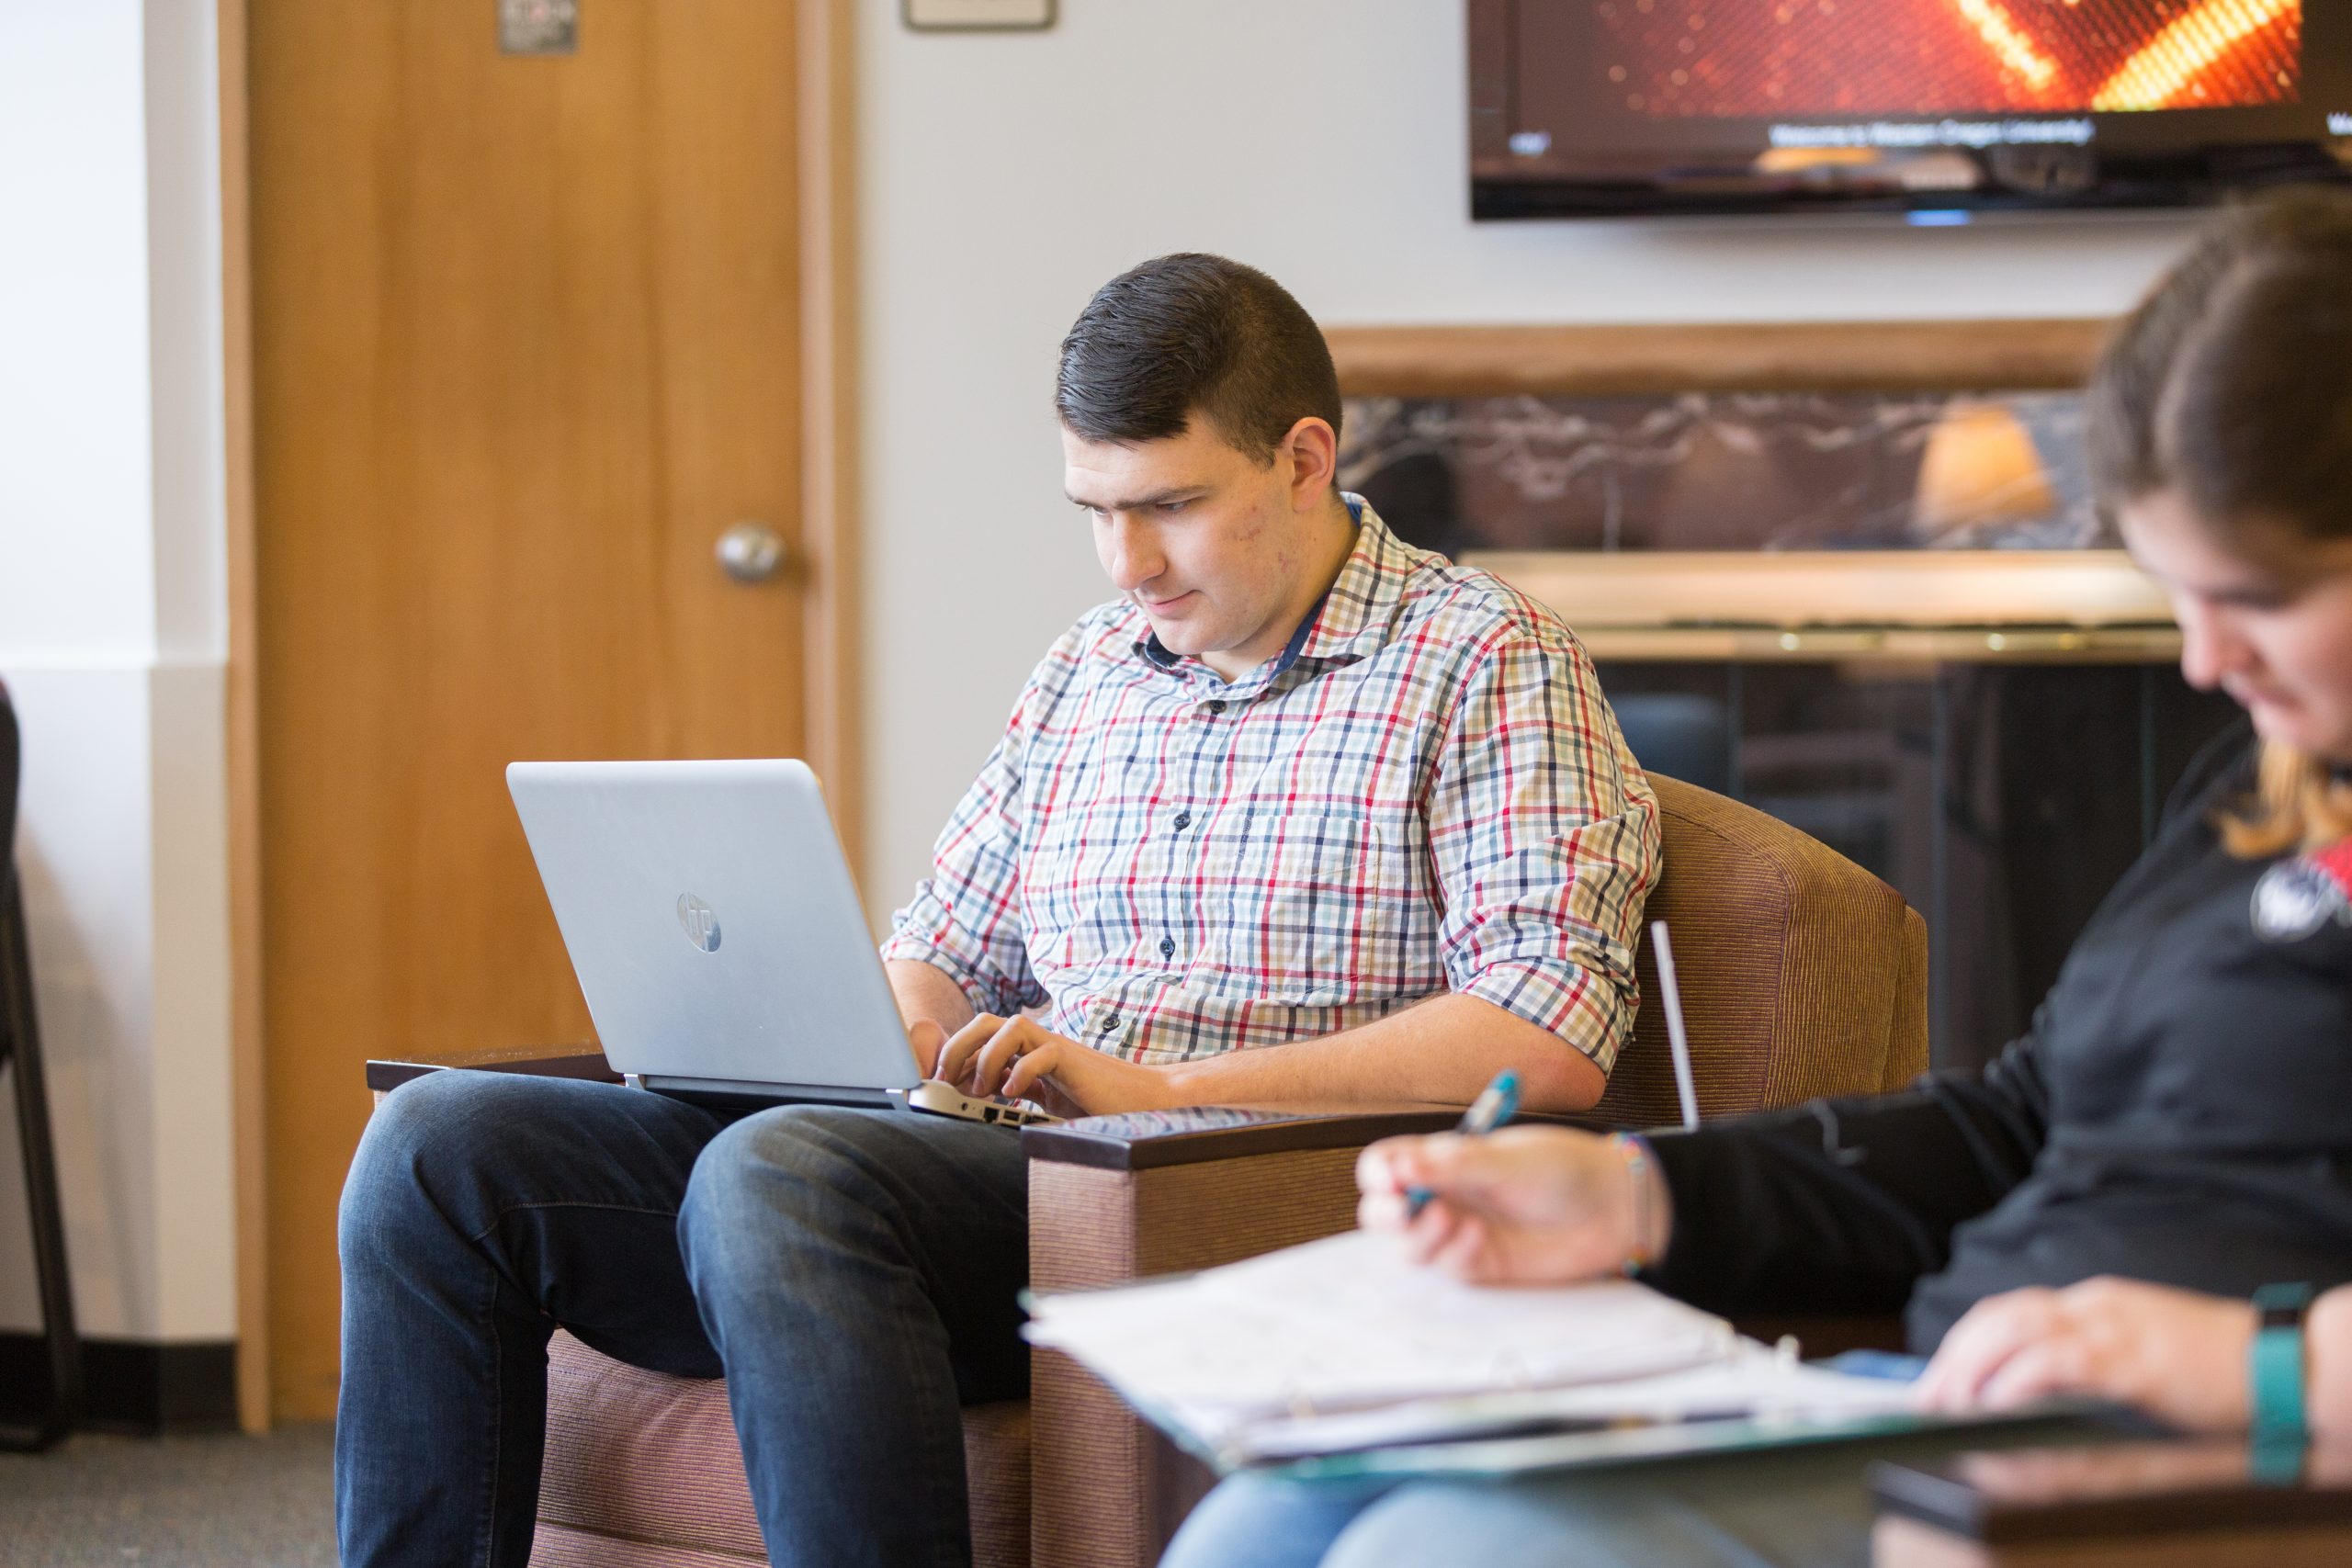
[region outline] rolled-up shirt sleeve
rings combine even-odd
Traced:
[[[1427,809],[1430,847],[1446,905],[1439,940],[1451,990],[1484,999],[1555,1033],[1608,1071],[1631,1033],[1638,996],[1634,951],[1642,908],[1661,868],[1656,799],[1626,747],[1583,649],[1573,639],[1510,628],[1496,635],[1461,690],[1434,774]]]
[[[1025,707],[1016,713],[936,842],[932,874],[918,884],[910,902],[893,915],[893,931],[881,949],[883,959],[924,962],[953,978],[976,1011],[1005,1016],[1046,998],[1030,966],[1021,900],[1020,863],[1023,820],[1021,771]]]

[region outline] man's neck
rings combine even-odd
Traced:
[[[1225,682],[1234,682],[1281,652],[1306,616],[1325,598],[1355,548],[1358,527],[1354,517],[1335,489],[1329,497],[1329,510],[1316,524],[1323,535],[1321,556],[1315,570],[1303,576],[1300,592],[1269,627],[1256,649],[1204,652],[1199,659]]]

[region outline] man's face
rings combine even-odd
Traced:
[[[1264,467],[1228,443],[1198,413],[1181,435],[1132,445],[1088,440],[1063,428],[1067,495],[1090,515],[1098,558],[1118,591],[1142,609],[1161,644],[1173,653],[1199,658],[1229,681],[1280,651],[1324,583],[1329,541],[1325,526],[1333,502],[1329,470],[1329,427],[1319,420],[1302,420]]]
[[[2199,689],[2222,689],[2246,708],[2263,739],[2335,763],[2352,762],[2352,541],[2301,541],[2289,530],[2250,525],[2231,529],[2227,547],[2177,491],[2166,490],[2136,498],[2118,508],[2118,525],[2137,563],[2167,590],[2183,635],[2182,669],[2188,682]]]

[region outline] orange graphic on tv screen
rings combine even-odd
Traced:
[[[2299,94],[2302,0],[1600,0],[1594,8],[1600,24],[1606,81],[1626,108],[1650,116],[1760,117],[1900,114],[2114,112],[2291,103]]]

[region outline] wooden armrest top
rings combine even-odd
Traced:
[[[1092,1117],[1022,1130],[1023,1151],[1032,1159],[1118,1169],[1141,1169],[1285,1152],[1361,1146],[1385,1136],[1448,1130],[1459,1121],[1459,1107],[1406,1103],[1215,1107]],[[480,1052],[369,1060],[366,1078],[369,1089],[383,1091],[432,1072],[457,1068],[620,1082],[598,1047],[584,1043],[515,1047]]]
[[[447,1055],[420,1055],[395,1059],[370,1059],[367,1065],[367,1084],[371,1090],[387,1090],[431,1072],[458,1068],[526,1074],[618,1083],[621,1076],[611,1069],[599,1047],[587,1043],[534,1045]]]
[[[1429,1104],[1214,1107],[1097,1116],[1022,1129],[1023,1148],[1029,1159],[1125,1170],[1142,1169],[1288,1152],[1361,1146],[1385,1136],[1447,1130],[1460,1121],[1460,1108]]]
[[[2259,1479],[2245,1440],[2173,1440],[1963,1453],[1943,1462],[1917,1465],[1883,1461],[1871,1466],[1870,1480],[1878,1507],[1961,1537],[1996,1545],[2243,1528],[2352,1527],[2352,1447],[2315,1448],[2308,1453],[2301,1476],[2283,1480]]]

